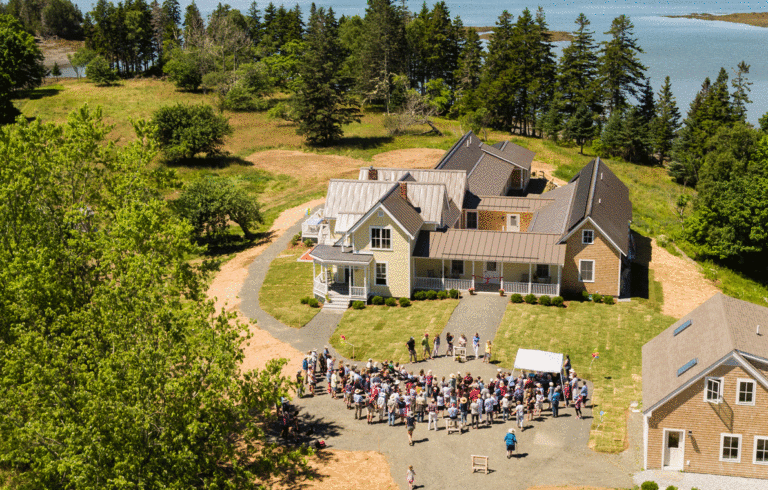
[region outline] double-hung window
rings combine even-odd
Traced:
[[[720,461],[733,462],[740,462],[741,452],[741,440],[742,436],[737,434],[729,434],[725,433],[721,435],[721,442]]]
[[[466,228],[469,229],[477,229],[478,225],[477,212],[475,211],[467,211],[466,218]]]
[[[705,382],[705,389],[704,398],[706,402],[715,403],[719,403],[722,401],[723,385],[723,378],[706,377]]]
[[[594,230],[588,229],[584,229],[586,230],[582,230],[582,244],[593,244],[594,242]]]
[[[594,260],[579,260],[579,280],[582,282],[594,282]]]
[[[755,436],[754,450],[753,461],[754,464],[761,464],[768,465],[768,436]]]
[[[391,236],[391,229],[387,228],[379,227],[371,227],[371,247],[374,249],[381,249],[390,250],[392,249]]]
[[[387,277],[387,263],[375,263],[375,284],[385,286],[388,284]]]
[[[464,261],[462,260],[452,260],[451,265],[451,273],[454,274],[459,275],[463,275],[464,273]]]
[[[536,269],[536,276],[540,278],[549,278],[549,265],[547,264],[537,264]]]
[[[737,395],[736,404],[741,405],[755,405],[755,381],[747,379],[737,379]]]

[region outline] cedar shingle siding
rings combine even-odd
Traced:
[[[621,256],[615,247],[594,227],[586,222],[566,241],[566,254],[562,280],[562,290],[574,294],[578,294],[585,290],[591,293],[599,293],[603,295],[619,296],[619,279],[621,267]],[[594,260],[594,282],[579,282],[579,260]],[[594,230],[594,243],[590,245],[582,245],[582,232],[585,228]]]

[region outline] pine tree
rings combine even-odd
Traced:
[[[182,21],[181,14],[181,9],[178,0],[164,0],[162,7],[164,16],[163,37],[163,41],[166,42],[178,43],[180,36],[180,25]]]
[[[663,165],[670,152],[677,133],[680,127],[680,120],[681,116],[671,89],[670,78],[668,75],[658,95],[658,100],[655,106],[656,116],[651,128],[653,144],[655,150],[658,155],[659,162]]]
[[[184,28],[184,43],[185,47],[196,46],[201,41],[200,36],[204,34],[204,23],[199,10],[194,1],[186,7],[184,20],[183,24]]]
[[[454,113],[461,115],[477,110],[479,107],[479,101],[476,93],[481,81],[481,75],[483,64],[483,47],[476,29],[469,27],[466,32],[466,36],[463,49],[458,61],[458,67],[454,76],[456,83]]]
[[[575,113],[569,119],[566,124],[564,137],[569,140],[575,141],[580,147],[580,154],[583,154],[583,148],[586,143],[592,139],[595,133],[594,117],[586,101],[582,101],[578,106]]]
[[[624,111],[629,105],[629,97],[638,97],[638,91],[642,89],[645,77],[644,72],[647,68],[638,61],[638,54],[643,52],[633,35],[634,26],[626,15],[622,15],[613,20],[610,30],[604,34],[610,35],[610,39],[601,43],[602,47],[600,60],[601,82],[604,92],[604,99],[608,110],[611,115],[615,110]]]
[[[370,0],[366,9],[366,14],[364,19],[365,33],[361,52],[362,76],[360,80],[360,90],[364,93],[367,100],[384,102],[386,113],[390,112],[390,100],[393,76],[406,74],[407,65],[405,29],[403,11],[394,5],[393,0]]]
[[[586,102],[594,113],[602,112],[599,99],[595,85],[598,79],[598,63],[597,46],[594,41],[594,32],[589,30],[590,20],[581,12],[575,22],[578,27],[573,33],[573,38],[568,46],[564,48],[559,65],[558,89],[564,101],[563,110],[567,116],[574,114],[581,103]]]
[[[262,30],[261,14],[255,1],[250,4],[250,6],[246,16],[248,24],[248,34],[254,45],[257,45],[261,42]]]
[[[548,109],[556,88],[556,64],[553,53],[553,46],[551,42],[551,35],[547,26],[543,9],[539,6],[535,18],[535,24],[530,49],[533,61],[531,68],[531,77],[529,81],[528,95],[529,117],[539,126],[538,122],[548,113]]]
[[[319,8],[310,17],[306,40],[306,49],[303,54],[300,69],[301,81],[294,97],[294,108],[299,124],[298,133],[304,135],[309,143],[326,145],[340,138],[343,134],[341,125],[360,120],[359,109],[354,102],[350,94],[352,81],[344,77],[341,70],[344,60],[344,56],[338,36],[338,26],[331,8],[326,14],[324,8]]]
[[[519,85],[519,74],[513,54],[513,46],[514,28],[512,23],[513,17],[505,9],[497,20],[492,37],[488,45],[488,52],[484,68],[480,90],[482,95],[482,105],[490,110],[491,114],[492,125],[507,129],[512,128],[515,120],[516,100],[515,95]]]
[[[746,61],[742,61],[736,66],[739,66],[731,83],[735,91],[731,94],[734,117],[742,122],[746,122],[746,104],[753,102],[749,98],[750,86],[753,84],[747,80],[746,75],[748,75],[751,67],[744,62]]]

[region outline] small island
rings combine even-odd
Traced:
[[[549,31],[551,38],[551,42],[570,41],[573,39],[573,35],[569,32],[563,31]],[[480,39],[489,40],[491,39],[495,26],[483,26],[479,27],[475,26],[470,27],[475,29],[479,35]]]
[[[694,13],[686,15],[665,16],[671,18],[684,18],[701,20],[729,22],[733,23],[744,24],[760,27],[768,27],[768,12],[756,12],[754,13],[738,13],[718,15],[719,14],[699,13]]]

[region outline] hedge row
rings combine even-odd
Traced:
[[[459,299],[459,291],[455,289],[452,289],[448,291],[422,290],[414,292],[414,300],[423,301],[423,300],[448,299],[446,298]]]
[[[559,307],[563,306],[563,298],[560,296],[551,297],[546,295],[543,295],[537,298],[534,294],[529,294],[525,296],[515,293],[510,296],[510,301],[513,303],[522,303],[524,302],[532,305],[538,303],[544,306],[554,306]]]
[[[614,297],[609,295],[602,295],[598,293],[591,294],[586,291],[582,291],[582,297],[584,301],[591,301],[595,303],[604,303],[612,306],[615,302]]]

